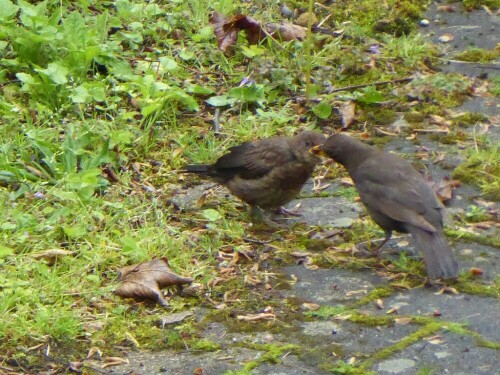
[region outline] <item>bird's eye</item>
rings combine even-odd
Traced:
[[[308,140],[306,140],[305,143],[305,145],[309,147],[312,146],[312,142]]]

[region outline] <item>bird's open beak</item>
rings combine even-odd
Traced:
[[[312,147],[309,151],[313,154],[314,154],[318,156],[325,156],[327,155],[323,152],[322,147],[321,145],[319,145]]]

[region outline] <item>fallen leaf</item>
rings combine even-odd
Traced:
[[[350,100],[349,101],[341,103],[339,107],[338,108],[342,121],[342,127],[343,129],[347,129],[353,122],[355,118],[355,102]]]
[[[104,368],[112,366],[117,366],[123,364],[127,364],[129,363],[128,359],[119,357],[106,357],[102,360],[106,363],[102,365],[101,368]]]
[[[443,6],[438,6],[437,9],[440,12],[455,12],[455,7],[451,5],[441,5]]]
[[[181,311],[183,312],[169,314],[163,316],[159,319],[158,324],[162,329],[166,326],[164,325],[174,324],[182,321],[193,314],[192,312],[188,311]]]
[[[263,313],[259,314],[239,315],[237,317],[238,320],[249,321],[268,320],[273,320],[276,318],[275,314],[269,313]]]
[[[367,290],[352,290],[354,291],[349,291],[344,294],[348,297],[356,295],[365,294],[367,294]]]
[[[447,43],[453,40],[454,38],[454,36],[453,35],[449,33],[446,33],[438,37],[438,41],[439,41],[443,43]]]
[[[399,307],[396,307],[392,308],[387,311],[386,310],[386,314],[397,314],[399,310]]]
[[[300,258],[304,258],[311,255],[312,254],[308,252],[296,251],[295,251],[289,254],[293,256],[293,257]]]
[[[304,27],[289,23],[284,22],[280,23],[269,23],[265,25],[267,33],[283,41],[287,41],[296,40],[302,41],[306,39],[307,29]]]
[[[164,258],[151,260],[151,261],[125,267],[119,271],[119,278],[122,283],[115,291],[116,294],[124,298],[134,298],[138,300],[150,299],[158,302],[163,306],[168,306],[168,302],[164,298],[161,288],[173,286],[177,286],[178,291],[182,291],[182,285],[193,283],[193,278],[182,277],[174,273],[171,269],[167,257],[162,257]]]
[[[479,268],[473,268],[475,267],[471,268],[470,267],[470,271],[473,276],[481,276],[485,273],[484,272],[483,270]]]
[[[433,316],[438,317],[442,315],[442,313],[438,310],[434,310],[433,312]]]
[[[340,183],[345,186],[354,186],[354,182],[353,182],[352,178],[348,177],[343,177],[340,179]]]
[[[383,300],[379,299],[377,299],[375,303],[375,304],[378,309],[382,309],[384,308],[384,304]]]
[[[442,337],[442,336],[437,335],[435,336],[429,337],[425,339],[425,340],[434,345],[442,344],[444,341]]]
[[[445,293],[452,294],[459,294],[459,292],[455,288],[447,286],[446,286],[442,288],[437,292],[433,294],[438,295],[440,295]]]
[[[72,252],[67,250],[55,248],[56,249],[49,249],[41,252],[35,253],[32,256],[34,259],[39,260],[41,259],[46,260],[49,266],[53,265],[58,258],[61,258],[68,255],[72,255]]]
[[[409,324],[412,320],[413,319],[408,317],[405,317],[401,318],[395,318],[394,320],[396,324],[400,325],[404,325]]]
[[[303,303],[302,306],[305,309],[310,311],[314,311],[318,310],[321,306],[319,304],[313,303]]]
[[[426,178],[433,191],[434,191],[441,202],[445,203],[452,199],[453,195],[453,190],[461,185],[460,180],[450,180],[449,177],[444,177],[441,181],[437,183],[433,181],[431,176],[426,176]]]

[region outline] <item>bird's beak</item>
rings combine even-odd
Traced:
[[[310,150],[311,153],[316,155],[319,156],[326,156],[326,155],[322,149],[322,147],[321,145],[317,145],[313,147]]]

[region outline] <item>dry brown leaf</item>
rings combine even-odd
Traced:
[[[482,269],[478,268],[476,268],[472,267],[471,269],[470,267],[470,271],[473,276],[481,276],[485,273],[484,272]]]
[[[432,114],[429,117],[431,123],[441,126],[448,127],[452,124],[452,122],[441,116]]]
[[[393,308],[392,308],[386,311],[386,314],[397,314],[399,310],[399,307],[395,307]]]
[[[310,311],[314,311],[318,310],[321,306],[319,304],[313,303],[303,303],[302,306],[305,309]]]
[[[454,38],[454,36],[453,35],[449,33],[446,33],[438,37],[438,40],[443,43],[447,43],[453,40]]]
[[[279,23],[269,23],[265,25],[267,33],[283,41],[287,41],[296,40],[302,41],[306,39],[307,32],[306,28],[301,26],[285,22]]]
[[[91,347],[88,352],[86,358],[89,359],[96,355],[96,358],[99,359],[102,357],[102,351],[97,347]]]
[[[440,12],[455,12],[455,7],[451,5],[441,5],[443,6],[438,6],[437,9]]]
[[[238,320],[249,321],[268,320],[272,320],[276,319],[276,318],[275,314],[269,313],[262,313],[260,314],[238,315],[237,318]]]
[[[50,249],[40,252],[33,254],[32,257],[37,260],[41,259],[46,260],[49,266],[54,264],[57,259],[72,254],[72,253],[73,252],[62,249],[55,248],[57,249]]]
[[[437,183],[433,181],[431,176],[426,176],[428,182],[431,187],[436,194],[440,201],[444,203],[452,199],[453,195],[453,190],[461,185],[460,180],[450,180],[449,177],[444,177],[441,181]]]
[[[339,107],[338,108],[342,121],[342,129],[346,129],[352,124],[355,119],[355,102],[350,100],[349,101],[341,103]]]
[[[210,22],[214,30],[214,33],[217,39],[219,48],[222,52],[226,52],[229,48],[237,43],[238,33],[241,30],[245,30],[247,38],[250,44],[255,44],[264,39],[266,35],[258,21],[252,17],[239,14],[228,18],[214,10],[210,16]]]
[[[442,313],[438,310],[434,310],[433,312],[433,316],[438,317],[442,315]]]
[[[355,290],[346,292],[345,295],[348,297],[361,294],[367,294],[367,290],[363,290],[365,289],[361,290]]]
[[[412,320],[413,319],[408,317],[405,317],[401,318],[395,318],[394,320],[396,324],[400,325],[404,325],[409,324]]]
[[[383,309],[384,307],[384,303],[382,299],[377,299],[375,303],[376,307],[379,309]]]
[[[446,286],[442,288],[437,292],[433,294],[438,295],[440,295],[445,293],[452,294],[459,294],[459,292],[455,288],[448,286]]]
[[[166,326],[164,325],[174,324],[182,321],[193,314],[192,312],[188,311],[181,311],[183,312],[169,314],[163,316],[159,319],[158,324],[162,329]]]
[[[297,251],[295,251],[289,254],[292,256],[298,258],[304,258],[311,255],[311,253],[307,252]]]
[[[129,363],[128,359],[119,357],[106,357],[102,360],[106,363],[102,365],[101,368],[106,368],[112,366],[117,366],[123,364],[127,364]]]
[[[425,340],[434,345],[438,345],[443,343],[444,341],[442,336],[437,335],[435,336],[429,337],[425,339]]]
[[[163,257],[164,258],[151,260],[151,261],[125,267],[119,271],[119,277],[122,283],[115,291],[116,294],[124,298],[133,298],[139,300],[143,300],[148,299],[156,301],[163,306],[169,306],[160,289],[176,285],[179,291],[182,289],[182,285],[192,283],[193,278],[182,277],[174,273],[171,269],[167,258]]]
[[[340,179],[340,183],[345,186],[354,186],[354,184],[353,180],[349,177],[343,177]]]

